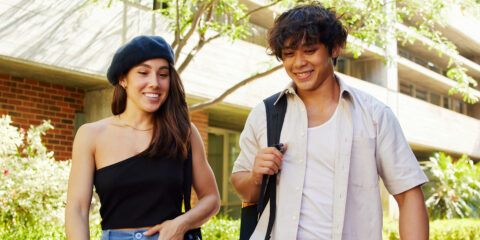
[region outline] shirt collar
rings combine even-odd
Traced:
[[[345,84],[343,80],[337,75],[336,74],[334,75],[338,82],[340,87],[340,95],[343,99],[352,101],[353,103],[352,91],[349,86]],[[280,98],[287,94],[296,94],[296,86],[294,82],[292,81],[283,89],[278,97],[275,102],[274,105],[278,102]]]

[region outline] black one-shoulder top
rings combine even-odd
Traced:
[[[101,203],[100,212],[102,219],[101,225],[103,230],[109,229],[130,228],[136,228],[150,226],[162,223],[163,221],[175,218],[181,214],[182,204],[184,175],[183,166],[184,161],[177,159],[170,159],[152,158],[140,155],[136,155],[127,159],[100,169],[96,170],[94,176],[94,184]]]

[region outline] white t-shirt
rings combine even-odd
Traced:
[[[331,118],[326,122],[316,127],[308,128],[307,133],[307,146],[306,169],[299,220],[297,239],[308,240],[327,240],[332,239],[333,213],[334,185],[334,172],[335,152],[337,151],[336,140],[336,129],[337,125],[336,120],[337,111],[335,111]]]

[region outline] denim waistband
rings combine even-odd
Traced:
[[[146,230],[144,229],[140,229],[142,230],[133,230],[129,231],[117,230],[103,230],[101,238],[101,240],[157,240],[159,236],[159,234],[157,233],[151,236],[144,236],[143,234]]]

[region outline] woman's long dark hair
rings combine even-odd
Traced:
[[[154,114],[153,131],[152,138],[149,147],[141,154],[153,157],[160,157],[170,159],[177,158],[186,159],[187,157],[190,140],[191,128],[184,88],[180,78],[173,65],[169,62],[170,84],[167,99]],[[114,88],[113,97],[111,107],[112,113],[115,115],[125,112],[127,95],[125,90],[118,82]]]

